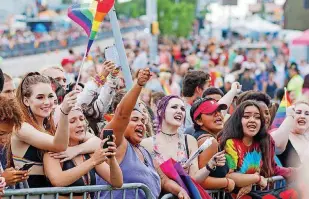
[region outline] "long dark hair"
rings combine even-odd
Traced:
[[[241,120],[244,115],[244,112],[247,107],[252,106],[256,107],[259,111],[261,120],[261,126],[259,132],[253,137],[253,141],[259,143],[261,151],[263,164],[261,170],[262,176],[269,177],[273,176],[274,172],[271,164],[273,157],[271,157],[271,140],[270,135],[266,132],[265,121],[262,111],[257,102],[249,100],[240,104],[225,124],[219,138],[220,142],[220,149],[224,149],[227,139],[243,139],[244,135],[243,128]]]

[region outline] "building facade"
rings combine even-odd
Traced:
[[[309,29],[309,9],[305,9],[304,7],[305,1],[303,0],[286,0],[285,4],[284,5],[284,28],[287,29],[299,30],[303,31]]]

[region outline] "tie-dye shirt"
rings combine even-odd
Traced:
[[[225,147],[227,163],[230,169],[234,170],[234,171],[246,174],[252,174],[256,172],[260,173],[263,164],[262,160],[262,156],[260,148],[260,144],[258,142],[254,142],[251,146],[247,146],[243,143],[241,139],[227,139]],[[285,177],[289,177],[294,174],[294,169],[278,166],[275,160],[275,145],[274,141],[270,136],[270,157],[274,157],[271,160],[271,164],[273,171],[273,175],[279,175]]]
[[[260,168],[262,167],[262,157],[260,148],[259,143],[255,142],[250,145],[251,146],[247,146],[239,139],[228,139],[226,142],[225,149],[226,153],[226,157],[229,168],[238,172],[245,174],[253,174],[256,172],[260,172]]]

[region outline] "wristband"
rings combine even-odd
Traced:
[[[93,80],[97,85],[99,87],[103,86],[106,80],[105,76],[104,75],[98,76],[100,75],[96,75],[92,78]]]
[[[208,163],[206,166],[206,169],[211,172],[214,172],[216,169],[216,165],[213,169],[211,168],[210,167]]]

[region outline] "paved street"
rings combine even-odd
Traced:
[[[48,54],[42,54],[20,57],[12,58],[3,60],[2,64],[0,66],[3,71],[13,76],[21,76],[27,73],[28,72],[34,71],[38,71],[42,68],[52,65],[58,65],[64,57],[68,56],[68,51],[66,50],[62,50],[57,52],[52,52]],[[97,47],[99,45],[101,49],[103,49],[107,46],[112,45],[114,42],[113,37],[108,39],[95,42],[92,48],[93,49]],[[124,33],[123,37],[127,38],[134,38],[140,32],[133,32],[125,34]],[[79,46],[74,48],[74,51],[77,53],[83,52],[86,48],[86,44],[83,46]]]

